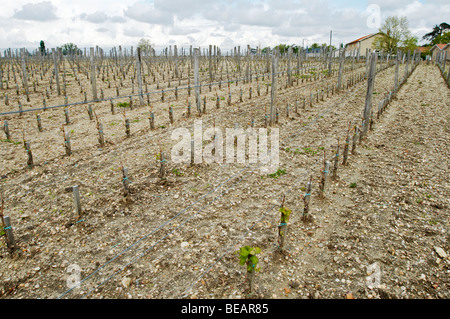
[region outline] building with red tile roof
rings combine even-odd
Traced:
[[[369,49],[373,50],[373,46],[374,42],[379,41],[381,34],[380,32],[376,33],[375,33],[364,36],[357,39],[346,44],[346,48],[347,52],[349,52],[353,50],[359,50],[361,56],[365,56],[366,54],[366,50]]]

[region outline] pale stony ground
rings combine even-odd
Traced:
[[[124,138],[123,114],[108,115],[108,102],[100,106],[107,139],[113,142],[102,149],[97,148],[95,122],[90,122],[85,111],[79,111],[68,128],[74,131],[74,155],[65,158],[56,127],[44,132],[46,138],[33,134],[32,146],[38,166],[31,170],[25,168],[26,155],[21,146],[8,143],[2,152],[7,158],[8,167],[3,166],[2,174],[8,175],[1,185],[7,196],[6,211],[12,216],[21,252],[12,258],[3,245],[0,269],[4,298],[78,298],[84,296],[91,298],[180,298],[189,287],[189,298],[246,298],[245,270],[234,252],[243,244],[262,248],[260,259],[261,272],[256,275],[256,298],[342,298],[346,292],[352,292],[355,298],[448,298],[448,258],[435,252],[448,251],[448,116],[449,94],[436,66],[421,65],[416,70],[358,149],[358,155],[351,155],[348,166],[339,168],[338,179],[329,183],[326,200],[318,200],[317,195],[323,147],[330,158],[338,138],[343,142],[349,122],[359,125],[367,87],[364,81],[295,114],[292,107],[289,120],[280,111],[281,166],[287,173],[274,180],[243,164],[204,164],[192,167],[168,163],[169,184],[158,184],[156,155],[160,144],[166,151],[171,149],[170,133],[173,128],[164,121],[166,127],[153,132],[148,130],[147,111],[139,108],[129,112],[137,120],[131,139]],[[252,100],[234,104],[231,110],[222,102],[220,111],[208,112],[202,117],[205,127],[211,126],[213,114],[217,125],[223,128],[249,125],[249,108],[255,108],[256,127],[261,127],[266,96],[256,97]],[[276,252],[279,200],[286,193],[286,207],[292,208],[287,256]],[[374,105],[392,88],[394,74],[392,67],[377,74]],[[311,202],[312,223],[305,224],[299,219],[303,208],[302,196],[309,176],[313,176],[313,192]],[[80,185],[84,213],[81,222],[74,224],[72,196],[63,189],[76,184]],[[304,85],[280,91],[280,100],[286,99],[293,105],[299,96],[308,96],[311,85]],[[67,289],[68,267],[75,264],[80,266],[83,283],[71,292]],[[132,193],[127,202],[123,200],[120,167],[121,162],[129,168]],[[365,281],[371,264],[381,271],[379,287],[370,289]],[[180,116],[185,106],[180,101],[174,127],[191,126],[194,118],[187,120]],[[161,117],[164,113],[162,104],[157,110]],[[215,105],[211,91],[211,111]],[[226,96],[226,86],[221,95]]]

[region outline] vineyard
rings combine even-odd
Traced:
[[[56,48],[44,55],[23,50],[8,50],[0,59],[0,192],[3,229],[0,244],[0,296],[4,298],[138,298],[166,299],[173,298],[289,298],[449,298],[449,183],[448,174],[449,142],[449,65],[442,61],[421,61],[416,51],[391,55],[366,52],[366,56],[344,51],[310,57],[304,52],[260,54],[238,49],[224,55],[218,48],[179,50],[175,46],[157,54],[153,51],[92,48],[76,55],[63,55]],[[275,173],[261,174],[258,163],[231,163],[175,163],[171,158],[171,150],[178,141],[170,138],[176,128],[187,128],[193,133],[195,121],[202,119],[203,128],[279,128],[279,167]],[[243,265],[243,246],[256,247],[258,272]],[[202,147],[211,142],[206,136]]]

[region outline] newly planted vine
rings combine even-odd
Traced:
[[[284,198],[283,196],[283,201],[281,206],[279,210],[281,213],[280,225],[278,226],[279,242],[279,249],[282,253],[283,252],[285,247],[285,243],[287,231],[287,225],[289,221],[291,210],[285,207],[284,206]]]
[[[260,267],[257,267],[258,261],[257,254],[261,253],[261,249],[259,247],[243,246],[235,253],[239,253],[240,262],[238,263],[241,265],[246,265],[247,269],[247,277],[249,284],[250,293],[253,294],[254,290],[254,282],[255,272],[260,271]]]

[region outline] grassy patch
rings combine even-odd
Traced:
[[[117,103],[118,108],[119,107],[123,107],[122,108],[128,107],[130,106],[129,102],[121,102]]]
[[[173,169],[172,172],[174,174],[178,176],[183,176],[184,174],[177,169]]]
[[[282,175],[286,174],[286,170],[284,169],[278,169],[275,173],[266,175],[271,178],[277,178]]]
[[[7,139],[0,139],[1,142],[10,143],[16,145],[22,144],[20,143],[22,142],[17,142]]]

